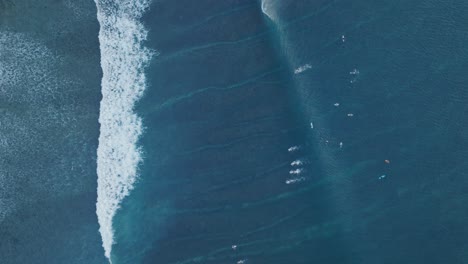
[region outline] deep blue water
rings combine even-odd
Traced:
[[[389,263],[436,264],[445,263],[468,264],[467,158],[468,68],[468,3],[464,1],[423,1],[235,0],[96,1],[66,1],[21,1],[0,1],[0,156],[0,263],[106,263],[109,256],[113,264],[153,263],[158,264],[300,263],[354,264]]]

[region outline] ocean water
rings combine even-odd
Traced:
[[[466,1],[385,0],[381,1],[295,0],[104,0],[60,1],[2,0],[0,10],[0,263],[226,264],[285,263],[369,264],[374,263],[468,263],[467,190],[468,86],[468,25]]]
[[[0,3],[0,263],[105,263],[96,217],[96,150],[98,145],[99,125],[97,120],[99,113],[101,71],[99,65],[100,57],[98,35],[99,25],[96,19],[96,5],[87,1],[49,1],[7,0]]]

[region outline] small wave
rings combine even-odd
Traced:
[[[301,160],[296,160],[290,163],[292,164],[289,165],[294,166],[298,166],[303,165],[303,161]]]
[[[349,74],[352,75],[359,75],[359,73],[360,73],[358,69],[353,69],[352,72],[351,70]]]
[[[289,174],[294,174],[298,175],[302,173],[303,171],[303,169],[301,168],[297,168],[299,169],[291,170],[290,169]]]
[[[296,151],[300,149],[300,146],[296,145],[294,146],[292,146],[288,148],[288,152],[292,152]]]
[[[99,121],[101,126],[97,154],[97,168],[98,182],[96,211],[105,255],[110,260],[111,252],[114,241],[114,235],[112,221],[124,197],[128,196],[136,179],[138,166],[141,161],[141,155],[140,150],[137,146],[137,141],[142,132],[142,121],[133,111],[134,104],[141,97],[145,87],[145,80],[144,69],[152,55],[151,51],[142,46],[142,42],[146,40],[147,32],[139,21],[142,14],[149,6],[149,1],[143,0],[119,0],[115,1],[95,0],[97,7],[97,15],[100,26],[99,38],[101,53],[101,65],[103,73],[102,84],[102,96]]]
[[[352,77],[350,81],[350,83],[354,83],[356,82],[358,77],[360,73],[360,71],[359,70],[355,68],[356,69],[354,69],[348,73],[352,76]]]
[[[306,180],[306,178],[304,177],[298,177],[300,178],[295,178],[289,179],[284,182],[287,184],[292,184],[301,182]]]
[[[299,67],[294,70],[294,74],[296,74],[296,75],[304,72],[307,71],[307,70],[312,68],[313,67],[309,64],[304,64],[306,65],[303,65]]]

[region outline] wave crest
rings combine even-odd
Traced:
[[[97,154],[97,168],[98,182],[96,211],[105,255],[110,260],[111,252],[114,241],[114,231],[112,225],[112,220],[119,208],[121,202],[130,192],[137,177],[138,166],[142,159],[140,150],[137,146],[137,142],[142,132],[142,121],[133,111],[134,104],[142,95],[145,88],[145,78],[144,69],[154,53],[143,46],[142,42],[146,40],[147,32],[139,20],[144,11],[149,7],[149,1],[144,0],[130,1],[132,0],[122,1],[95,0],[97,7],[97,15],[100,26],[99,36],[101,55],[101,65],[103,73],[102,84],[102,100],[100,106],[100,113],[99,122],[101,126]]]

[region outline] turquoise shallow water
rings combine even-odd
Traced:
[[[467,195],[467,83],[468,5],[463,1],[367,1],[229,0],[223,1],[153,0],[140,19],[137,1],[99,1],[101,20],[97,21],[94,1],[53,1],[49,2],[0,1],[0,249],[1,263],[106,263],[105,246],[110,244],[112,263],[214,264],[295,263],[359,264],[376,263],[468,263]],[[143,132],[137,143],[143,154],[133,189],[123,199],[112,221],[112,242],[100,232],[113,197],[125,192],[125,169],[131,170],[126,156],[101,157],[108,169],[97,172],[98,118],[110,113],[112,130],[107,131],[110,139],[138,129],[138,122],[123,115],[131,105],[122,104],[140,85],[138,77],[146,73],[146,89],[133,110],[142,120]],[[103,139],[99,144],[115,152],[134,153],[128,136],[116,141]],[[154,54],[148,64],[138,56],[139,24],[140,20],[148,31],[147,40],[140,43]],[[102,212],[96,213],[98,180],[115,180],[115,185],[101,193]],[[112,95],[126,95],[104,104],[99,113],[99,101]],[[106,72],[113,85],[100,84]],[[104,40],[117,47],[107,54]],[[98,40],[99,22],[105,30]]]

